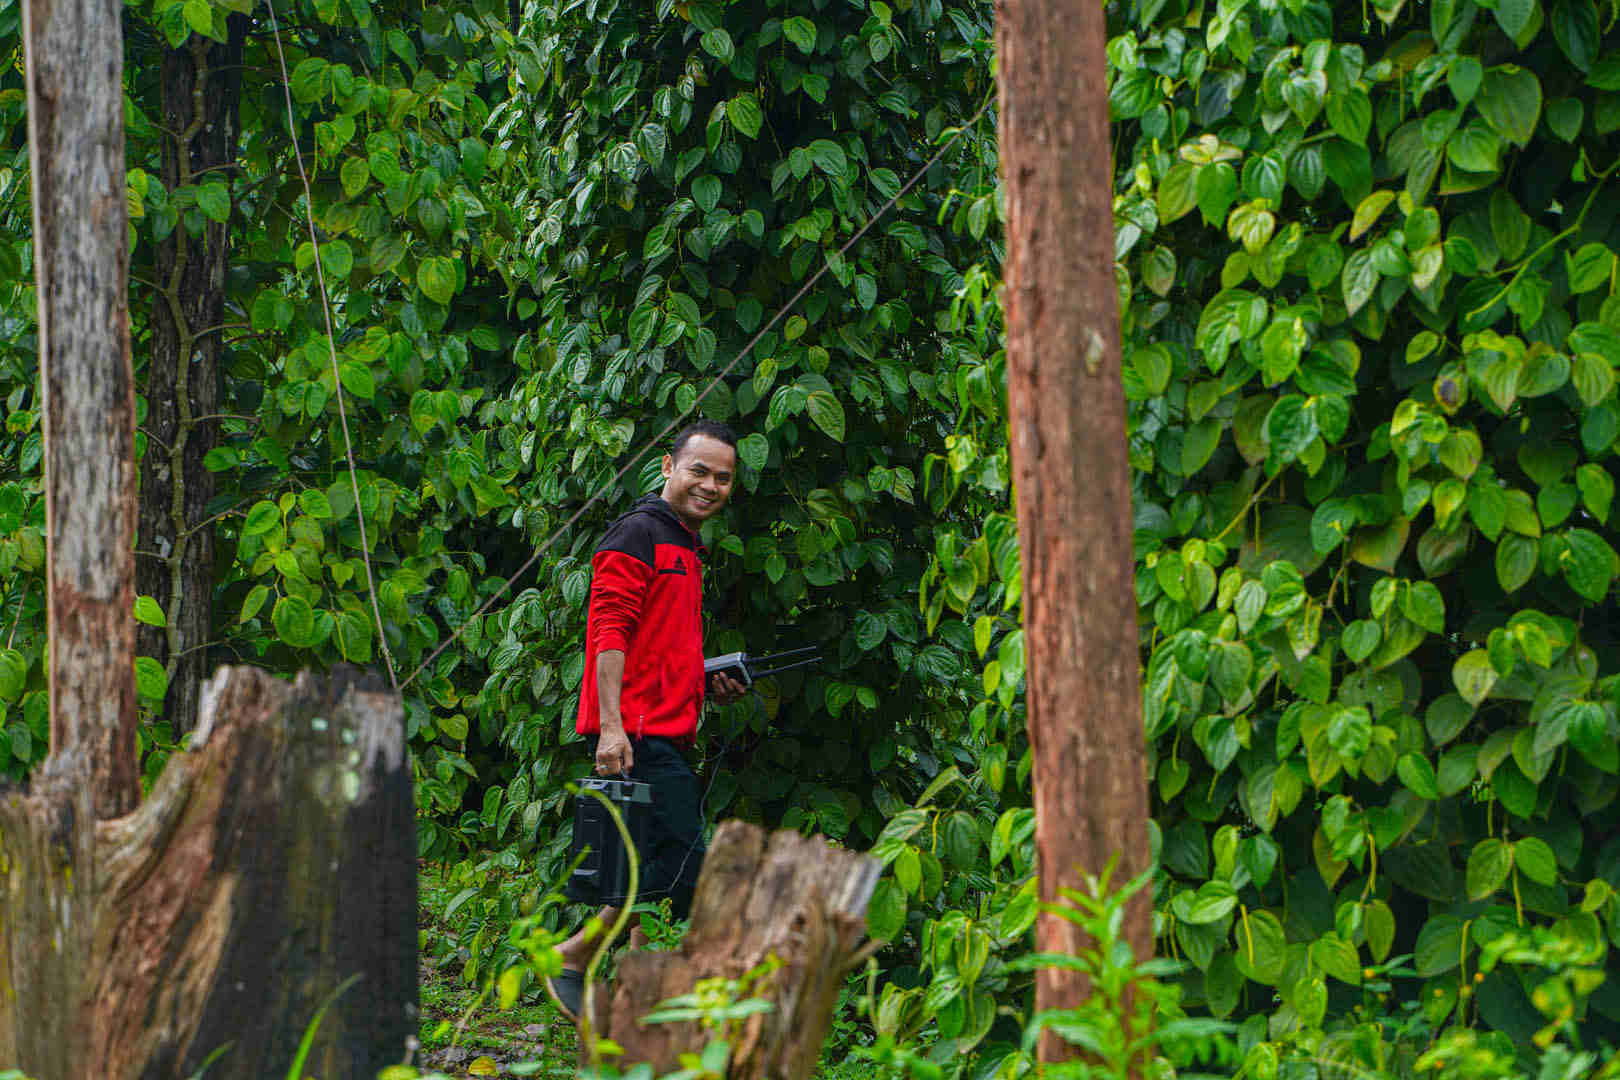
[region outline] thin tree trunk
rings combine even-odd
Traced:
[[[166,626],[139,628],[140,653],[164,663],[169,682],[162,713],[176,737],[196,726],[199,690],[207,672],[214,583],[214,530],[203,523],[216,486],[202,459],[218,442],[218,386],[229,244],[229,224],[206,219],[200,236],[177,226],[157,247],[151,349],[144,384],[147,444],[142,461],[137,591],[154,598],[165,612]],[[198,35],[163,54],[161,85],[165,141],[161,179],[170,192],[193,183],[231,183],[238,142],[242,44],[246,20],[236,15],[229,20],[229,42],[222,44]]]
[[[93,964],[93,943],[81,930],[92,918],[96,883],[93,854],[96,822],[132,810],[139,798],[135,748],[133,541],[134,532],[133,389],[125,282],[128,268],[120,14],[119,0],[24,0],[23,19],[46,483],[48,672],[51,754],[33,776],[34,800],[7,794],[4,811],[38,808],[32,829],[0,831],[6,885],[18,880],[22,866],[37,866],[26,893],[9,890],[4,901],[0,1009],[29,1003],[28,1031],[38,1042],[38,1071],[66,1078],[73,1050],[89,1036],[88,1012],[81,1007],[83,974]]]
[[[1148,866],[1146,767],[1139,699],[1138,636],[1133,586],[1132,517],[1113,249],[1112,170],[1107,111],[1104,9],[1084,0],[1001,0],[997,6],[1001,158],[1007,198],[1006,317],[1010,435],[1023,559],[1028,714],[1042,901],[1054,901],[1060,887],[1079,887],[1081,873],[1098,873],[1117,853],[1120,883]],[[1073,1008],[1090,990],[1078,972],[1047,969],[1037,977],[1037,1009]],[[1085,945],[1075,925],[1044,914],[1036,930],[1040,949],[1071,954]],[[1129,908],[1125,935],[1140,960],[1151,955],[1151,913],[1145,892]],[[1067,1056],[1066,1044],[1048,1031],[1040,1044],[1043,1061]]]
[[[74,770],[64,789],[78,792],[78,809],[92,821],[126,813],[140,798],[136,767],[133,604],[135,504],[133,388],[125,282],[128,268],[120,14],[118,0],[26,0],[23,9],[29,125],[47,500],[47,585],[51,743],[57,771]]]

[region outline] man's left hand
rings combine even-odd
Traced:
[[[715,673],[709,681],[708,693],[716,704],[729,705],[741,699],[746,692],[746,687],[738,681],[723,673]]]

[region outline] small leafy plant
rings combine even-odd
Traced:
[[[1176,1069],[1195,1062],[1226,1065],[1235,1060],[1234,1024],[1214,1018],[1187,1016],[1181,1006],[1181,987],[1172,981],[1187,965],[1167,959],[1138,960],[1122,934],[1126,906],[1153,880],[1150,869],[1117,889],[1111,888],[1117,857],[1098,875],[1085,875],[1084,890],[1060,888],[1060,900],[1042,909],[1080,928],[1092,944],[1075,954],[1035,953],[1008,963],[1010,972],[1057,968],[1082,973],[1092,988],[1086,1002],[1074,1008],[1045,1010],[1035,1014],[1025,1027],[1020,1049],[1004,1058],[995,1075],[1014,1078],[1030,1068],[1041,1034],[1051,1031],[1080,1052],[1074,1060],[1046,1066],[1045,1075],[1055,1080],[1071,1077],[1124,1079],[1151,1076],[1173,1076]]]

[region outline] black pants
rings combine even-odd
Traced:
[[[653,798],[646,850],[637,850],[640,867],[640,884],[637,899],[654,903],[669,898],[674,919],[684,919],[688,916],[706,847],[704,840],[704,821],[698,780],[679,743],[659,735],[630,739],[634,760],[629,777],[651,785]],[[593,761],[599,736],[587,735]]]

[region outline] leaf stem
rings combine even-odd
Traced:
[[[1519,881],[1519,871],[1515,864],[1510,871],[1515,904],[1517,924],[1522,928],[1524,924],[1524,918],[1523,905]]]
[[[1522,261],[1511,279],[1488,300],[1466,314],[1468,318],[1474,318],[1486,311],[1505,297],[1537,260],[1553,246],[1581,228],[1588,213],[1607,178],[1607,174],[1600,174],[1598,183],[1594,186],[1576,220],[1569,226],[1546,241],[1533,253]]]
[[[18,597],[16,614],[6,640],[5,648],[10,651],[20,622],[29,590],[32,581],[25,578],[22,590]]]
[[[1237,525],[1241,522],[1251,508],[1253,508],[1280,474],[1279,473],[1268,478],[1263,485],[1254,492],[1242,508],[1235,514],[1222,531],[1213,538],[1213,542],[1219,542]]]

